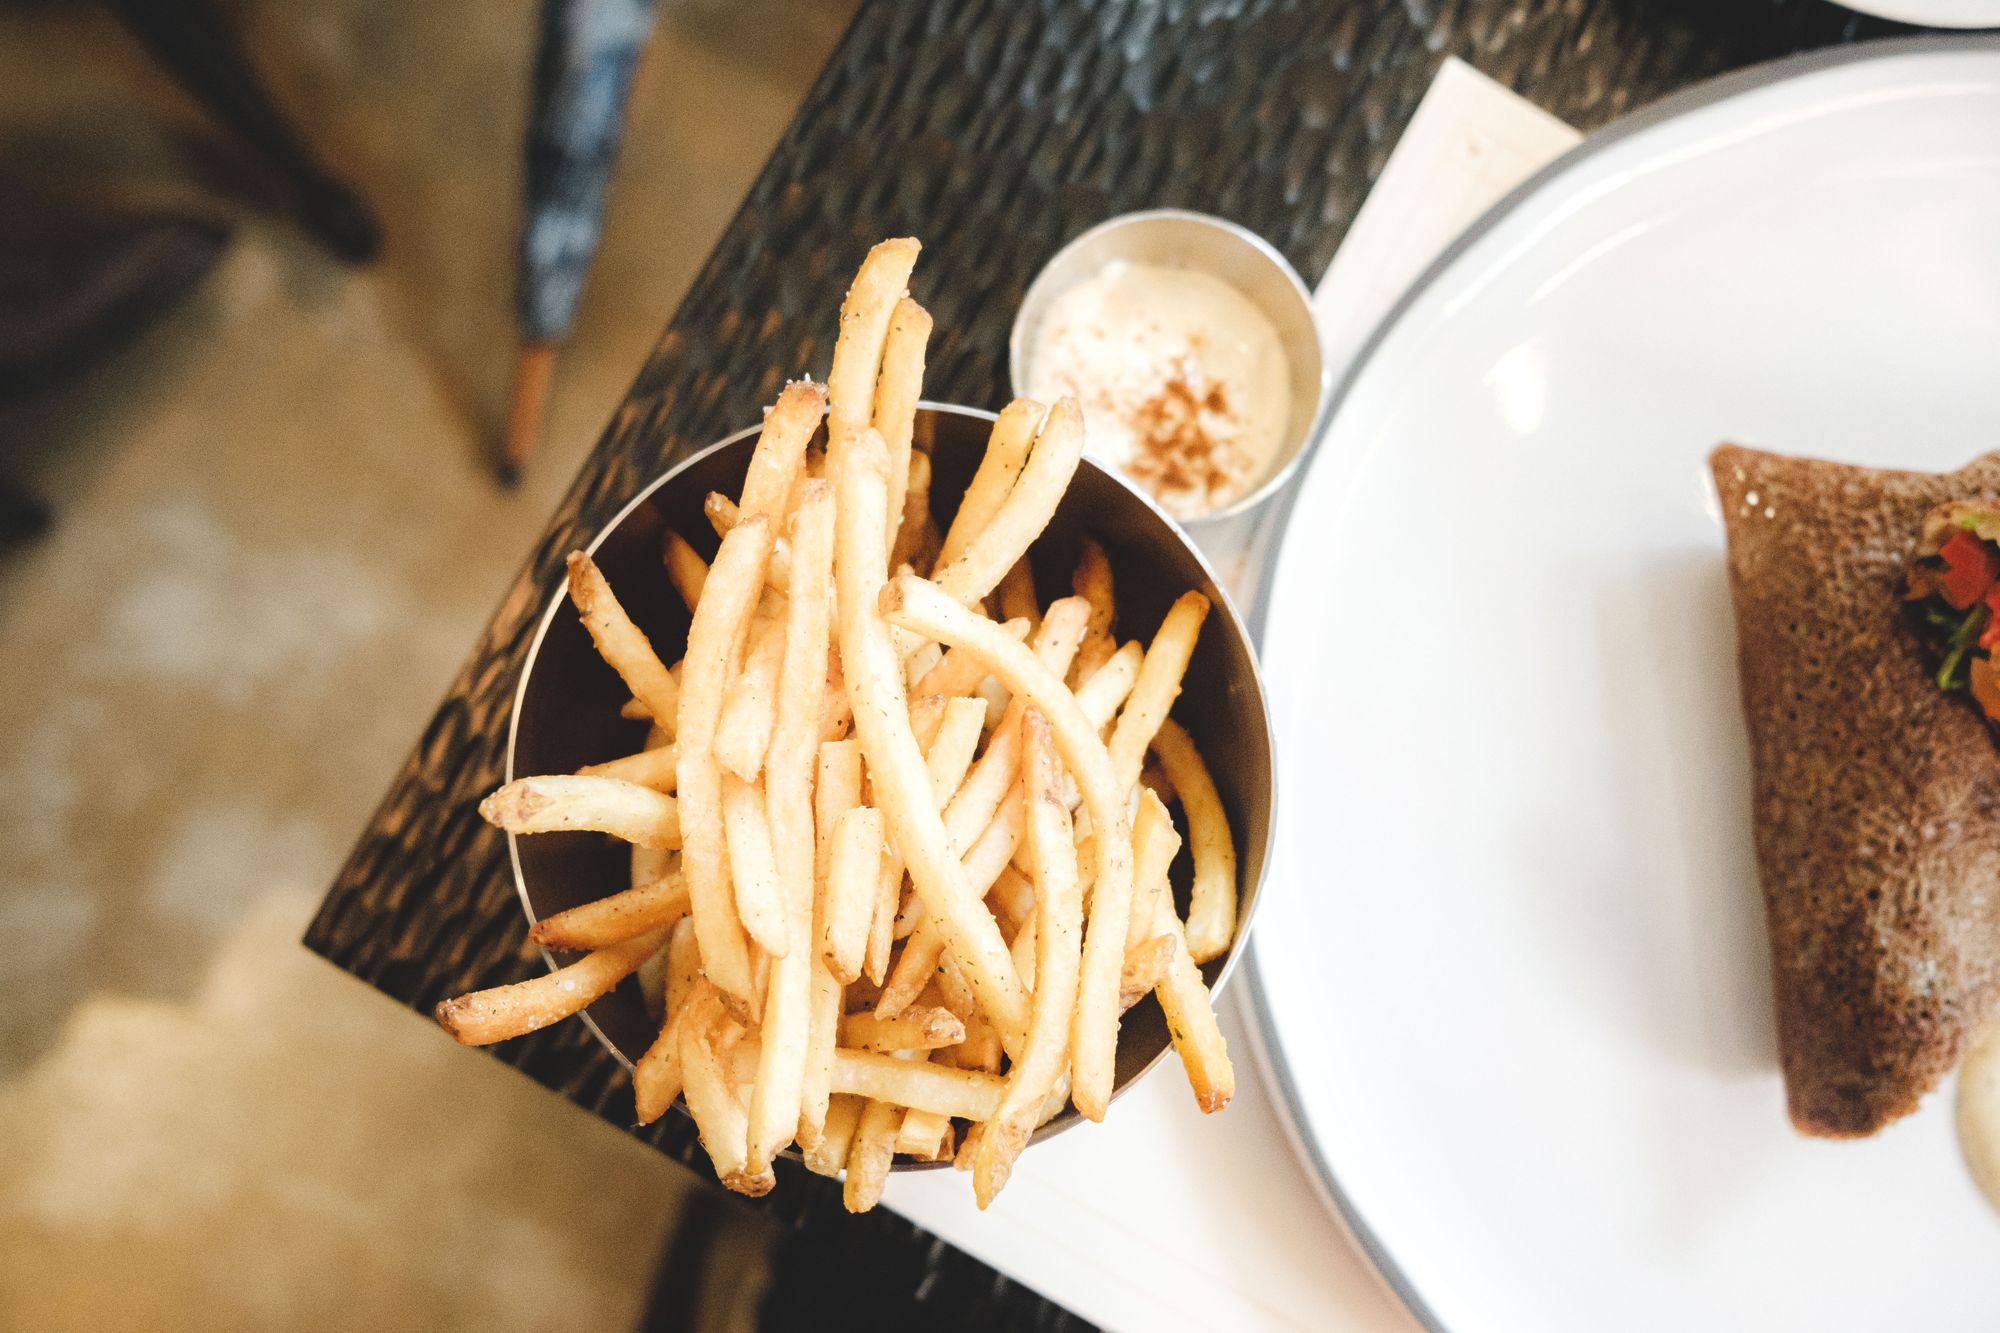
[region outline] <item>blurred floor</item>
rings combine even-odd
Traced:
[[[50,1328],[626,1326],[636,1316],[689,1184],[673,1166],[306,955],[295,943],[308,913],[840,32],[850,0],[662,0],[662,30],[642,71],[603,249],[554,389],[546,443],[518,493],[493,488],[480,453],[498,418],[511,355],[511,281],[532,7],[465,0],[255,0],[230,7],[255,63],[322,152],[384,215],[388,250],[372,270],[343,270],[259,204],[239,151],[89,7],[0,8],[0,158],[115,181],[122,195],[227,213],[238,240],[199,295],[109,364],[52,394],[0,410],[0,470],[53,501],[58,527],[39,545],[0,562],[0,994],[0,1326]],[[761,1224],[733,1212],[723,1219],[754,1254]],[[759,1263],[749,1257],[734,1318],[746,1319]]]

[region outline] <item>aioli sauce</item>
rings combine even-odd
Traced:
[[[1291,417],[1289,361],[1272,321],[1235,287],[1206,272],[1115,260],[1091,278],[1056,297],[1033,337],[1027,394],[1045,403],[1073,394],[1082,406],[1089,450],[1143,484],[1170,513],[1185,518],[1212,513],[1251,492],[1268,473]]]
[[[1962,1067],[1957,1096],[1957,1121],[1962,1152],[1975,1182],[1996,1208],[2000,1208],[2000,1020],[1988,1025]]]

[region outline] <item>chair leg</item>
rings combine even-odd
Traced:
[[[193,95],[280,171],[296,196],[304,225],[317,240],[338,257],[349,262],[365,262],[379,253],[382,229],[368,206],[350,187],[326,171],[268,95],[228,28],[220,22],[205,0],[104,0],[107,8]]]

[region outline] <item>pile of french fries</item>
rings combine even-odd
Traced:
[[[634,887],[536,923],[534,940],[583,957],[541,977],[445,1001],[436,1017],[459,1041],[480,1045],[530,1032],[577,1012],[653,960],[664,959],[662,1028],[633,1071],[638,1119],[649,1123],[682,1097],[723,1183],[753,1196],[773,1186],[772,1160],[793,1143],[814,1172],[843,1175],[848,1208],[873,1207],[896,1154],[969,1168],[980,1207],[994,1199],[1035,1130],[1069,1104],[1100,1121],[1111,1098],[1121,1014],[1149,992],[1158,997],[1200,1107],[1215,1112],[1231,1099],[1235,1079],[1198,965],[1229,950],[1237,922],[1237,858],[1224,809],[1199,751],[1169,715],[1209,606],[1199,591],[1182,595],[1146,644],[1121,643],[1111,571],[1101,548],[1085,542],[1071,596],[1040,606],[1025,556],[1054,514],[1083,453],[1083,423],[1076,402],[1009,404],[947,532],[931,519],[928,457],[912,443],[931,317],[905,294],[919,246],[906,238],[876,246],[847,294],[828,383],[791,383],[768,413],[738,498],[710,495],[705,511],[721,541],[711,562],[670,534],[663,563],[693,616],[683,657],[669,668],[586,554],[569,557],[569,593],[598,650],[631,690],[627,715],[651,720],[647,749],[567,775],[520,778],[488,797],[480,813],[513,834],[590,829],[634,844]],[[1187,919],[1179,917],[1167,873],[1184,839],[1169,809],[1178,801],[1194,868]]]

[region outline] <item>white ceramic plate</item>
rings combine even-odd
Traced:
[[[1841,0],[1845,7],[1861,12],[1912,24],[1946,28],[1973,28],[2000,27],[2000,0]]]
[[[1263,1041],[1310,1162],[1393,1284],[1434,1327],[1480,1330],[2000,1329],[2000,1226],[1961,1166],[1947,1097],[1866,1143],[1809,1142],[1789,1129],[1778,1075],[1723,545],[1703,458],[1720,439],[1871,464],[1944,469],[2000,445],[2000,43],[1905,41],[1788,62],[1701,89],[1592,139],[1500,206],[1405,299],[1345,393],[1292,518],[1272,596],[1266,654],[1281,752],[1279,858],[1252,950]]]

